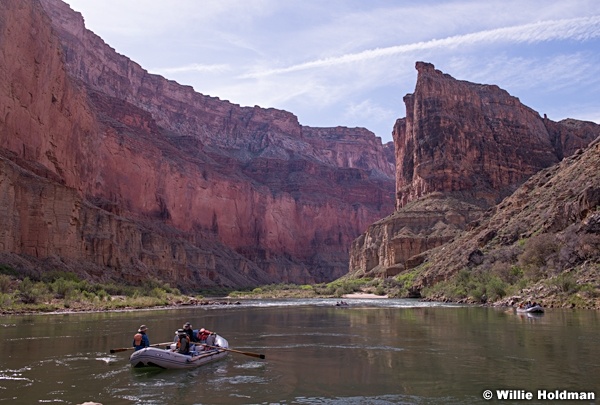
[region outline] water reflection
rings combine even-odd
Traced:
[[[0,401],[76,403],[96,401],[106,404],[250,404],[273,403],[300,404],[398,404],[481,403],[483,389],[576,389],[600,393],[599,381],[600,367],[596,361],[600,352],[598,312],[550,310],[541,317],[531,317],[508,310],[420,302],[413,300],[349,300],[350,307],[335,307],[336,300],[250,300],[239,305],[112,313],[41,315],[0,318]],[[265,361],[233,352],[224,360],[191,370],[132,369],[127,362],[129,352],[108,354],[110,348],[128,346],[139,324],[148,324],[151,343],[168,341],[184,321],[216,331],[226,337],[234,349],[266,354]]]

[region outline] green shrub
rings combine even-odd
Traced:
[[[395,281],[397,281],[400,286],[407,289],[411,287],[413,285],[417,275],[418,275],[418,270],[414,270],[409,272],[404,272],[395,277]]]
[[[488,298],[494,301],[502,298],[506,295],[506,291],[508,286],[506,283],[496,276],[491,276],[487,281],[485,290]]]
[[[0,264],[0,274],[8,275],[9,276],[18,277],[19,275],[17,271],[15,269],[8,265],[4,264]]]
[[[96,296],[96,294],[87,290],[83,290],[85,291],[81,291],[81,297],[85,300],[89,302],[93,302],[95,300]]]
[[[369,278],[362,279],[339,279],[334,281],[327,284],[327,290],[332,291],[334,296],[338,297],[345,294],[350,294],[354,292],[359,291],[365,286],[369,284],[372,280]]]
[[[27,277],[21,281],[18,288],[20,300],[25,304],[36,304],[40,301],[44,299],[47,292],[46,285],[40,282],[36,284]]]
[[[12,277],[5,274],[0,274],[0,293],[7,293],[11,291],[12,289]]]
[[[483,284],[479,283],[473,283],[471,286],[470,290],[468,292],[468,297],[474,300],[479,302],[484,301],[486,301],[485,297],[486,291],[485,287]]]
[[[77,282],[72,281],[61,278],[56,279],[56,280],[49,284],[50,291],[54,293],[57,298],[64,298],[72,291],[77,288]]]
[[[110,296],[104,289],[100,289],[102,290],[98,291],[97,296],[98,297],[100,301],[108,301],[110,300]]]
[[[580,286],[579,287],[579,293],[583,296],[589,298],[596,298],[600,296],[600,289],[591,284],[587,283]]]
[[[5,308],[10,307],[13,303],[13,299],[12,295],[3,293],[0,292],[0,307]]]
[[[165,298],[167,293],[161,288],[157,287],[156,287],[153,289],[147,294],[148,296],[162,299]]]
[[[524,269],[526,276],[533,281],[537,281],[557,271],[558,259],[558,254],[560,246],[555,235],[551,234],[540,234],[529,238],[525,244],[523,252],[519,257],[519,263]]]
[[[491,273],[474,270],[465,269],[460,270],[453,278],[438,283],[432,287],[421,292],[427,296],[443,296],[451,299],[458,300],[466,298],[479,302],[484,302],[490,300],[494,301],[506,296],[509,285],[496,275]]]
[[[566,293],[573,293],[577,291],[577,284],[575,278],[571,274],[567,273],[563,273],[551,279],[549,283],[557,287],[561,292]]]

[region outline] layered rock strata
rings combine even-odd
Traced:
[[[397,120],[393,130],[396,158],[396,212],[370,226],[366,232],[354,241],[350,258],[350,273],[360,275],[392,275],[419,264],[424,259],[420,254],[434,247],[442,245],[454,238],[467,228],[468,224],[513,192],[528,178],[542,169],[553,165],[587,145],[600,134],[600,128],[597,124],[569,119],[557,123],[543,117],[497,86],[476,84],[455,79],[437,70],[430,63],[416,62],[418,74],[415,92],[404,96],[407,117]]]
[[[127,57],[120,55],[84,26],[83,18],[59,0],[7,0],[0,3],[0,148],[4,157],[32,175],[14,177],[3,164],[2,175],[13,180],[4,184],[6,193],[3,223],[20,225],[1,234],[0,249],[22,267],[36,267],[47,258],[58,258],[58,263],[77,262],[78,267],[118,278],[123,274],[142,274],[189,286],[247,286],[270,282],[308,283],[333,280],[347,272],[350,243],[371,223],[393,211],[394,165],[378,137],[362,128],[312,128],[300,125],[294,114],[280,110],[241,106],[194,92],[191,88],[149,73]],[[38,206],[76,214],[49,219],[34,214]],[[48,181],[61,192],[44,193],[34,208],[29,202],[39,197],[36,190],[48,188]],[[68,247],[56,245],[63,229],[69,229]],[[66,202],[55,200],[58,194],[72,195]],[[84,207],[86,218],[96,218],[96,223],[81,220]],[[118,224],[129,224],[132,230],[123,232]],[[29,238],[44,229],[44,238]]]
[[[417,62],[416,67],[418,74],[415,92],[404,97],[406,108],[406,118],[397,121],[393,132],[396,151],[396,204],[399,209],[410,201],[433,192],[459,192],[486,207],[492,206],[514,191],[519,184],[536,172],[557,163],[564,157],[572,155],[577,149],[584,147],[595,138],[596,129],[570,120],[556,123],[540,115],[497,86],[477,84],[456,79],[436,69],[431,63]]]
[[[600,135],[587,149],[579,150],[556,165],[538,172],[525,182],[517,191],[490,210],[467,231],[443,247],[426,252],[427,266],[415,281],[414,287],[418,290],[449,278],[462,269],[487,271],[498,266],[509,274],[511,267],[528,270],[527,263],[522,261],[524,257],[535,260],[537,276],[546,280],[565,272],[578,284],[587,284],[594,287],[595,306],[600,308],[600,300],[597,293],[599,284],[600,260]],[[530,294],[538,299],[543,298],[545,293],[555,294],[570,292],[546,282],[548,286]],[[525,248],[529,256],[523,254]],[[537,248],[535,244],[536,237],[538,242]],[[454,252],[448,256],[447,251]]]

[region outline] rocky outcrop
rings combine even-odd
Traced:
[[[59,206],[67,212],[85,207],[85,218],[96,218],[101,238],[92,224],[81,220],[81,213],[69,218],[69,226],[56,219],[46,229],[47,237],[24,241],[44,224],[44,216],[32,221],[28,210],[11,210],[3,220],[20,223],[19,231],[3,232],[0,244],[4,253],[38,263],[48,257],[77,261],[82,268],[104,269],[107,275],[136,274],[184,281],[186,286],[245,286],[268,282],[308,283],[332,280],[347,272],[349,244],[371,223],[393,211],[394,166],[378,137],[362,128],[312,128],[300,125],[293,114],[280,110],[240,106],[194,92],[192,88],[150,74],[126,57],[118,54],[93,33],[85,29],[82,17],[59,0],[6,0],[0,3],[0,149],[7,160],[32,174],[7,183],[10,197],[5,203],[10,207],[26,207],[40,181],[48,181],[79,202],[55,202],[56,192],[45,194],[38,206]],[[63,226],[70,230],[69,248],[59,248],[55,243]],[[24,180],[33,182],[28,187],[18,184]],[[35,221],[38,228],[26,228]]]
[[[526,179],[543,168],[556,164],[559,160],[590,143],[595,137],[597,129],[573,120],[557,123],[543,117],[495,85],[483,85],[457,80],[437,70],[429,63],[417,62],[418,77],[415,92],[404,97],[406,108],[406,118],[397,122],[393,132],[396,149],[396,204],[399,209],[410,201],[433,192],[459,192],[485,207],[492,206],[511,193]]]
[[[411,202],[393,214],[371,225],[366,232],[354,241],[352,247],[350,255],[350,268],[353,275],[359,277],[392,277],[406,270],[411,269],[422,263],[421,253],[442,245],[459,235],[465,230],[466,224],[478,218],[482,212],[480,207],[438,193]]]
[[[418,77],[415,92],[405,96],[406,117],[397,120],[393,130],[396,158],[396,212],[370,226],[365,233],[354,241],[351,252],[350,273],[358,275],[392,275],[419,265],[424,259],[423,252],[446,243],[459,235],[485,211],[515,191],[527,178],[543,169],[551,166],[588,144],[600,134],[600,127],[593,123],[571,120],[554,122],[520,103],[518,99],[494,85],[483,85],[457,80],[437,70],[429,63],[417,62]]]
[[[524,272],[533,281],[542,280],[534,291],[524,291],[523,299],[535,299],[547,306],[564,304],[566,300],[554,302],[556,295],[577,292],[576,285],[585,286],[578,294],[587,294],[592,307],[600,308],[599,290],[600,280],[600,137],[584,150],[579,150],[556,165],[538,172],[529,179],[514,193],[484,215],[472,228],[441,248],[430,250],[426,255],[427,265],[415,280],[415,289],[421,289],[451,277],[462,269],[467,269],[470,273],[487,272],[496,276],[511,277],[511,271]],[[570,297],[571,305],[578,304],[577,298]],[[512,305],[510,297],[504,304]],[[569,285],[565,280],[574,284]]]

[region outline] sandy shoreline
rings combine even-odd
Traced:
[[[374,298],[381,299],[388,298],[388,296],[386,295],[379,295],[367,293],[354,293],[350,294],[346,294],[341,297],[348,299],[357,298]]]

